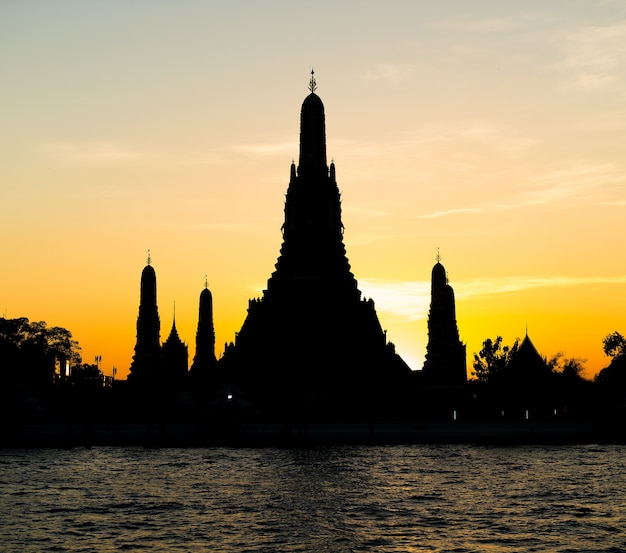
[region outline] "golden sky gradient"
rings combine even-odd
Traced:
[[[413,369],[421,368],[424,359],[431,270],[439,250],[457,298],[457,317],[461,338],[467,343],[468,365],[484,339],[501,334],[508,345],[527,331],[541,354],[584,358],[588,377],[609,363],[602,351],[602,338],[615,330],[626,334],[626,4],[622,0],[462,1],[259,2],[26,0],[0,3],[0,230],[1,238],[0,310],[8,319],[22,316],[71,329],[87,362],[101,354],[104,373],[126,376],[134,348],[141,272],[150,248],[156,274],[163,341],[171,329],[174,301],[177,327],[193,358],[199,299],[206,276],[213,294],[218,356],[243,323],[249,298],[260,297],[279,254],[284,201],[291,161],[298,158],[299,114],[312,66],[326,110],[328,157],[336,163],[348,257],[363,294],[374,299],[383,328]]]

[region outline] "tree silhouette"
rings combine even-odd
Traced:
[[[33,390],[48,386],[53,383],[54,377],[55,361],[64,365],[66,361],[71,365],[78,365],[81,361],[79,343],[73,339],[70,331],[61,327],[54,327],[48,328],[45,322],[41,321],[32,323],[26,318],[8,319],[0,318],[0,365],[2,372],[0,377],[5,384],[14,384]]]
[[[561,381],[568,382],[585,381],[583,376],[585,359],[577,358],[566,358],[562,352],[559,352],[550,359],[547,364],[551,369],[554,374],[559,376]]]
[[[614,358],[626,355],[626,338],[616,331],[606,336],[603,340],[603,350],[606,355]]]
[[[611,395],[621,395],[626,393],[626,338],[616,331],[607,335],[603,340],[603,350],[605,354],[611,358],[609,365],[601,370],[595,377],[595,381],[605,392],[609,391]]]
[[[502,336],[497,336],[495,340],[487,339],[482,343],[483,347],[478,353],[474,353],[473,374],[479,382],[492,383],[502,378],[505,373],[507,367],[519,349],[519,339],[516,339],[512,347],[502,345]]]

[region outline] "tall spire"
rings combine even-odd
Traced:
[[[428,341],[426,359],[423,368],[423,373],[427,383],[433,385],[463,385],[466,381],[466,356],[465,345],[460,341],[456,319],[454,291],[448,282],[447,272],[440,262],[441,258],[439,248],[437,248],[437,262],[432,270],[431,285],[431,300],[428,318]]]
[[[130,380],[135,382],[152,383],[156,382],[160,376],[161,366],[160,323],[157,304],[157,293],[156,272],[150,264],[151,259],[148,253],[148,264],[144,267],[141,277],[139,314],[137,320],[137,330],[135,352],[130,370],[131,371]]]
[[[358,299],[360,295],[349,265],[343,243],[343,225],[341,219],[341,200],[335,177],[334,163],[329,170],[326,161],[325,122],[324,105],[319,97],[312,91],[302,102],[300,121],[300,156],[298,169],[291,167],[290,180],[285,203],[285,219],[283,227],[283,244],[274,274],[268,283],[268,290],[272,293],[285,293],[295,287],[307,294],[313,293],[312,284],[331,288]],[[315,79],[312,71],[309,89],[315,90]]]
[[[309,85],[310,94],[304,98],[300,115],[300,154],[297,172],[292,163],[284,211],[283,240],[279,257],[262,298],[249,300],[248,313],[234,344],[227,346],[220,362],[232,384],[243,390],[256,407],[269,413],[290,413],[299,417],[307,412],[334,413],[350,416],[370,414],[388,401],[397,402],[397,394],[404,391],[410,371],[387,342],[371,300],[362,300],[358,285],[351,271],[344,244],[341,214],[341,196],[336,182],[334,164],[327,166],[324,105],[316,92],[315,74],[312,70]]]
[[[196,337],[196,350],[191,369],[194,378],[202,380],[208,377],[211,371],[215,369],[217,362],[215,352],[215,336],[213,320],[213,308],[212,295],[208,287],[208,278],[205,274],[205,286],[200,295],[199,306],[199,313]]]

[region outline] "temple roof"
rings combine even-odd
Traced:
[[[175,320],[173,322],[172,328],[168,337],[166,341],[169,344],[178,343],[182,344],[183,343],[178,334],[176,327]]]
[[[531,361],[540,362],[544,362],[543,358],[538,351],[527,334],[526,334],[520,345],[518,349],[517,355],[526,362]]]

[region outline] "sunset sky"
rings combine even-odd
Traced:
[[[0,315],[67,327],[79,342],[86,363],[101,355],[103,373],[126,377],[134,350],[141,274],[149,248],[156,273],[162,341],[170,332],[175,301],[177,329],[194,357],[199,295],[207,278],[213,295],[218,357],[244,322],[249,297],[260,297],[280,252],[284,200],[291,161],[298,158],[299,115],[312,67],[326,111],[328,158],[335,162],[342,203],[347,254],[363,295],[374,299],[383,329],[413,370],[421,368],[425,354],[431,271],[439,250],[456,295],[457,323],[468,352],[468,370],[484,339],[502,335],[506,345],[528,333],[542,356],[582,357],[589,377],[608,364],[601,341],[611,331],[626,331],[626,1],[592,0],[293,1],[26,0],[0,2]]]

